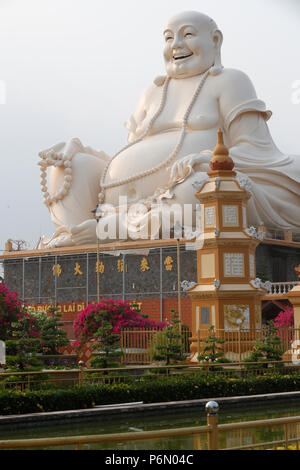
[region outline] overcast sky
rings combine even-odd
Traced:
[[[1,169],[0,192],[0,251],[8,238],[26,240],[32,248],[41,235],[51,235],[54,229],[48,211],[42,202],[38,161],[38,152],[58,142],[65,141],[72,137],[79,137],[83,143],[112,155],[125,144],[127,134],[123,124],[133,112],[141,93],[156,76],[164,73],[162,30],[169,17],[183,10],[198,10],[214,18],[224,35],[222,54],[223,66],[241,69],[248,74],[253,81],[259,96],[274,113],[269,125],[275,142],[282,151],[300,155],[300,104],[292,104],[292,84],[300,78],[300,0],[172,0],[0,0],[0,79],[6,83],[7,97],[6,104],[0,104],[0,153]]]

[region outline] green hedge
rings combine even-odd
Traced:
[[[187,376],[181,375],[167,378],[158,377],[151,381],[139,382],[125,384],[71,387],[65,389],[34,391],[21,392],[15,391],[0,391],[0,415],[33,413],[47,411],[58,411],[91,408],[96,405],[134,402],[141,401],[148,403],[189,400],[217,397],[250,395],[300,390],[300,375],[285,376],[274,374],[265,376],[245,378],[228,378],[211,374],[195,374]]]

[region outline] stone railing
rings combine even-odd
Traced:
[[[267,229],[263,226],[261,226],[257,229],[262,231],[266,234],[265,235],[264,239],[270,240],[274,240],[287,242],[300,243],[300,235],[299,233],[295,233],[291,230],[275,230]]]
[[[286,294],[296,286],[296,285],[300,283],[297,281],[291,282],[293,281],[289,282],[281,282],[271,283],[270,288],[268,291],[268,294],[279,295]]]

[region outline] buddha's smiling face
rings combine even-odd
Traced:
[[[173,78],[186,78],[201,74],[214,64],[216,52],[216,46],[213,35],[212,27],[209,21],[210,19],[204,15],[193,12],[188,12],[176,16],[169,21],[166,26],[164,32],[165,45],[164,48],[164,56],[166,67],[167,75]]]

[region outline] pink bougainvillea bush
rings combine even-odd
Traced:
[[[23,303],[18,297],[17,292],[10,292],[4,283],[0,281],[0,339],[5,341],[6,349],[6,356],[7,366],[22,370],[33,365],[42,365],[38,363],[34,364],[36,353],[40,350],[41,344],[41,334],[39,320],[30,314]]]
[[[11,335],[11,324],[14,323],[24,316],[26,312],[23,307],[22,303],[18,298],[17,292],[10,292],[6,286],[4,282],[0,282],[0,339],[4,340]]]
[[[39,319],[31,314],[27,309],[25,304],[18,298],[18,294],[15,292],[10,292],[4,283],[0,281],[0,339],[3,340],[11,339],[15,334],[22,323],[23,337],[26,333],[27,338],[28,337],[36,338],[41,336],[39,321]]]
[[[281,311],[275,319],[274,322],[274,326],[278,328],[278,335],[285,344],[290,342],[294,340],[294,311],[293,307],[286,306],[285,310]]]
[[[275,319],[274,321],[274,325],[278,328],[282,329],[284,328],[293,327],[294,325],[294,311],[293,307],[291,307],[287,306],[284,311],[281,311]]]
[[[74,328],[76,339],[75,348],[78,349],[91,340],[101,325],[103,320],[111,322],[112,328],[111,333],[119,334],[122,329],[127,328],[155,329],[160,330],[164,329],[167,325],[165,322],[158,322],[152,321],[144,317],[127,301],[110,299],[106,299],[97,304],[90,304],[78,314],[77,318],[74,323]]]

